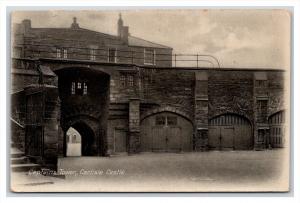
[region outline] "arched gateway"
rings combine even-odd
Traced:
[[[234,114],[226,113],[228,114],[223,114],[210,119],[209,124],[208,140],[208,144],[210,149],[225,150],[227,149],[232,150],[248,150],[253,148],[253,136],[252,129],[250,121],[246,118],[242,116]]]
[[[70,127],[65,128],[64,133],[64,155],[66,156],[68,155],[67,150],[68,152],[68,141],[67,136],[68,138],[67,131],[71,128],[73,128],[80,134],[81,138],[81,147],[80,151],[82,156],[90,156],[95,155],[101,153],[102,144],[103,140],[97,131],[97,124],[93,123],[89,124],[86,124],[91,122],[87,122],[82,119],[78,119],[71,124]]]
[[[109,103],[109,82],[110,78],[108,74],[97,70],[84,67],[72,67],[70,68],[63,68],[55,71],[58,77],[58,83],[59,95],[61,102],[61,124],[64,134],[63,143],[61,143],[64,147],[64,155],[66,156],[67,149],[66,134],[70,126],[80,133],[82,142],[81,143],[81,152],[82,156],[97,156],[105,154],[105,141],[107,126]]]
[[[164,111],[162,112],[158,112],[154,114],[148,116],[143,119],[141,123],[141,151],[166,152],[189,151],[192,151],[192,147],[193,127],[192,123],[184,117],[176,113],[168,111]]]

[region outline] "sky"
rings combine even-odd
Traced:
[[[125,27],[129,25],[129,31],[132,36],[139,37],[157,43],[172,47],[174,54],[210,54],[219,59],[221,67],[234,68],[278,68],[285,69],[290,67],[290,31],[291,18],[290,13],[284,10],[252,10],[248,9],[238,10],[224,10],[218,9],[198,10],[194,9],[184,10],[147,10],[135,10],[107,11],[103,10],[75,11],[18,11],[13,13],[11,18],[13,23],[19,23],[24,19],[31,19],[32,23],[32,27],[70,27],[74,17],[76,17],[80,27],[113,35],[117,35],[117,21],[121,12]]]

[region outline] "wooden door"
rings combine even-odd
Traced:
[[[178,127],[166,127],[165,130],[166,140],[167,150],[168,152],[181,151],[182,149],[181,133],[181,129]]]
[[[42,152],[43,140],[43,130],[42,126],[35,126],[31,125],[33,126],[26,126],[26,140],[25,151],[26,155],[31,156],[41,156]]]
[[[284,111],[281,111],[274,114],[269,117],[270,133],[270,139],[268,144],[267,142],[267,146],[269,144],[274,148],[278,148],[283,147],[284,143],[284,124],[285,122]]]
[[[162,112],[148,117],[142,121],[141,128],[141,151],[167,152],[188,151],[192,151],[192,143],[193,127],[191,123],[186,119],[176,114],[169,112]]]
[[[114,136],[114,144],[115,142],[114,151],[117,152],[126,152],[126,145],[127,141],[126,136],[126,131],[122,130],[119,130],[115,129]]]
[[[220,129],[221,131],[220,146],[221,149],[229,149],[229,150],[234,148],[234,130],[233,126],[224,126],[226,127],[221,127]]]
[[[221,145],[221,141],[220,143],[221,137],[221,128],[217,126],[212,126],[214,127],[210,127],[209,130],[208,142],[209,148],[214,149],[220,149]]]
[[[152,151],[158,152],[161,151],[166,151],[167,149],[167,140],[166,131],[165,127],[161,126],[156,126],[152,128]]]
[[[253,148],[253,139],[251,127],[250,122],[245,118],[241,116],[233,114],[224,114],[214,118],[209,121],[208,144],[211,149],[229,149],[247,150]]]

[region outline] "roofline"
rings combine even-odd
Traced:
[[[60,30],[58,29],[64,30],[62,29],[69,30],[80,30],[85,31],[92,32],[96,34],[101,34],[114,39],[119,40],[119,37],[115,35],[105,33],[97,31],[84,28],[79,27],[81,28],[74,29],[66,27],[59,28],[47,27],[42,27],[38,28],[34,27],[29,28],[33,30],[39,30],[54,29]],[[173,50],[173,48],[162,44],[157,43],[147,40],[146,40],[142,38],[129,35],[128,37],[132,37],[141,40],[154,44],[158,46],[164,46],[162,47],[158,47],[154,46],[150,48],[163,49],[168,49]],[[145,46],[130,45],[128,42],[128,46],[131,47],[140,47],[145,48]]]
[[[164,49],[173,50],[173,48],[169,47],[164,48],[160,47],[150,47],[142,46],[132,45],[128,45],[128,47],[133,47],[146,48],[151,48],[160,49]],[[164,46],[163,44],[162,46]]]
[[[160,46],[164,46],[166,48],[160,48],[163,49],[173,49],[173,48],[168,46],[157,43],[147,40],[146,40],[142,38],[137,37],[129,35],[128,37],[133,37],[147,42],[155,44]],[[139,47],[138,45],[137,47]],[[142,45],[141,47],[143,47]],[[159,48],[158,46],[157,48]]]
[[[37,29],[59,29],[74,30],[81,30],[86,31],[93,32],[97,34],[101,34],[114,38],[118,39],[118,36],[114,35],[101,32],[97,31],[84,28],[80,28],[82,27],[74,29],[66,27],[57,28],[49,27],[41,27],[39,28],[33,27],[29,29],[34,29],[32,30]]]

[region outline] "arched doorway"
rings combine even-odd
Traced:
[[[185,118],[177,114],[170,112],[164,111],[166,112],[161,112],[148,116],[142,120],[141,125],[141,151],[166,152],[188,151],[192,151],[192,144],[193,126],[191,122]]]
[[[71,127],[78,131],[82,139],[81,146],[82,156],[96,156],[105,155],[107,151],[107,140],[106,136],[109,110],[109,105],[110,99],[109,95],[110,85],[110,75],[107,73],[95,68],[85,67],[63,67],[56,69],[55,73],[58,75],[58,83],[59,97],[61,101],[60,105],[61,115],[60,119],[61,125],[64,130],[64,134]],[[66,141],[61,140],[62,142],[64,155],[67,156],[66,152],[67,145]]]
[[[234,114],[226,113],[228,114],[223,114],[210,119],[209,124],[208,140],[208,144],[209,148],[213,149],[222,150],[248,150],[253,148],[253,136],[251,124],[248,119],[242,116]]]
[[[66,140],[67,144],[66,145],[66,156],[80,156],[82,155],[81,142],[81,136],[79,132],[72,127],[71,127],[67,130],[66,135]]]
[[[66,141],[65,148],[65,155],[68,156],[90,156],[92,155],[93,145],[95,141],[95,135],[93,131],[88,125],[83,122],[80,121],[76,123],[69,127],[65,134],[65,143]]]

